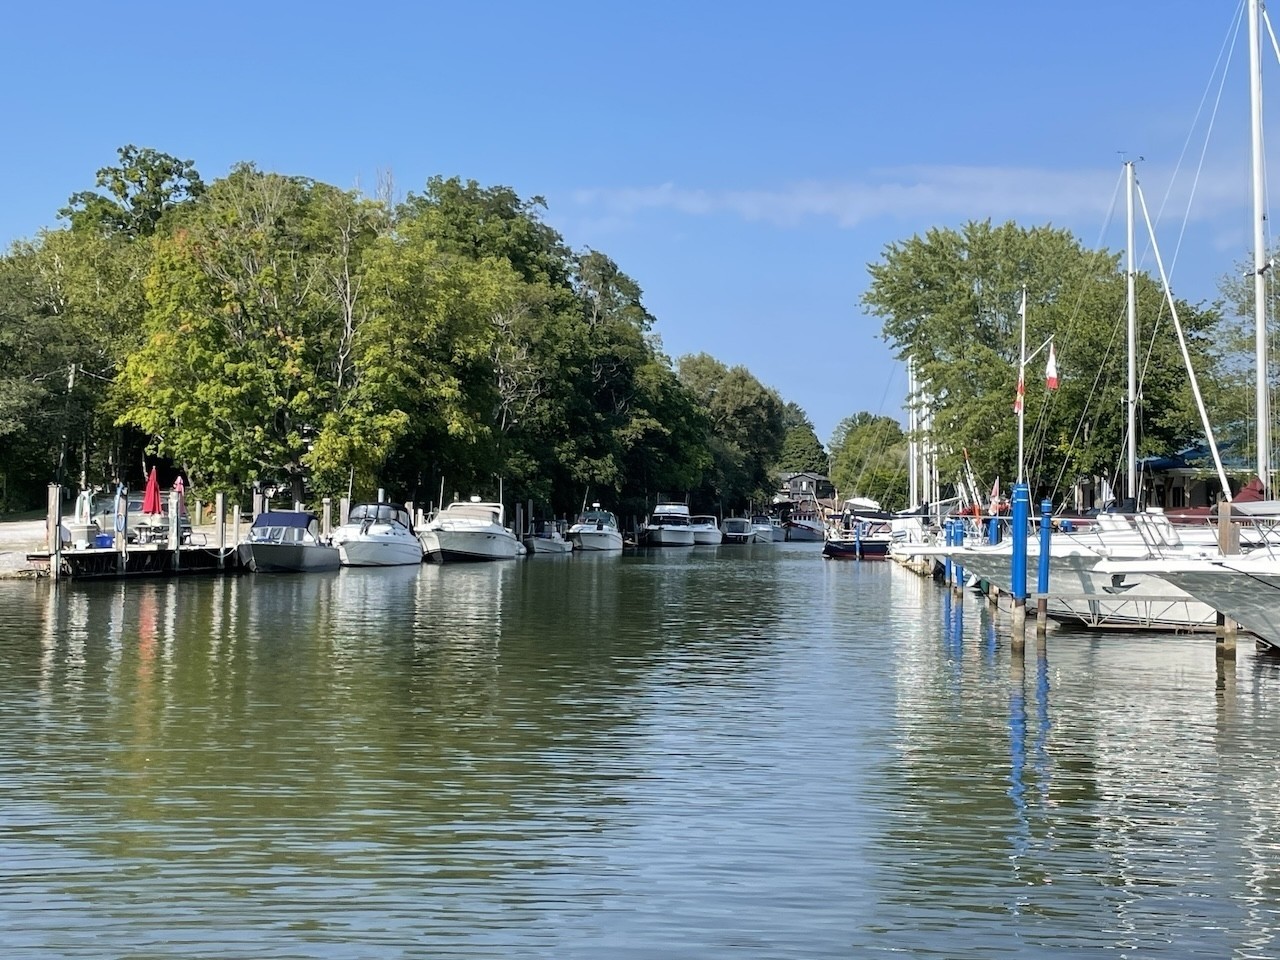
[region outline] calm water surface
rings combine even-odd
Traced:
[[[1012,658],[1003,617],[889,564],[824,563],[814,543],[548,558],[498,564],[116,584],[0,583],[0,940],[5,958],[832,957],[1274,957],[1280,954],[1280,667],[1242,642],[1237,662],[1219,668],[1211,637],[1056,635]]]

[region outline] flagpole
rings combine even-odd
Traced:
[[[1020,348],[1016,402],[1018,419],[1018,483],[1024,483],[1024,432],[1025,410],[1025,376],[1026,354],[1026,320],[1027,292],[1024,284],[1022,291],[1020,310]]]

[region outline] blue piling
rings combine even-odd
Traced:
[[[953,532],[953,522],[950,518],[944,521],[943,529],[945,546],[950,547],[954,545]],[[944,556],[944,583],[950,586],[952,577],[952,561],[949,554]]]
[[[1016,483],[1012,493],[1012,538],[1011,589],[1013,600],[1012,642],[1014,647],[1021,649],[1025,640],[1027,556],[1027,544],[1030,508],[1029,487],[1024,483]]]
[[[1049,572],[1052,523],[1052,505],[1050,499],[1043,499],[1040,506],[1040,552],[1038,560],[1037,593],[1037,634],[1043,636],[1047,630],[1047,595],[1049,587]]]
[[[956,545],[962,547],[965,543],[965,520],[958,518],[953,521],[955,529],[955,541]],[[965,579],[964,567],[958,560],[955,566],[955,579],[954,588],[958,591],[963,590]]]
[[[992,517],[987,520],[987,537],[988,543],[993,545],[1000,543],[1000,529],[998,517]]]

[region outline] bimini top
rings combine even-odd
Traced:
[[[314,522],[318,522],[316,515],[306,511],[267,511],[258,515],[253,521],[250,529],[258,529],[274,527],[294,527],[306,529]]]
[[[599,523],[615,527],[618,525],[615,515],[609,511],[598,509],[592,509],[581,514],[577,523],[593,525]]]
[[[348,515],[348,525],[360,524],[366,521],[391,524],[396,523],[411,529],[412,522],[407,510],[400,504],[384,503],[363,503],[352,506]]]

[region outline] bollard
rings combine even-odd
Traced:
[[[1051,532],[1052,528],[1052,505],[1050,500],[1046,498],[1041,503],[1040,531],[1037,579],[1037,616],[1036,627],[1038,636],[1043,637],[1047,631],[1047,596],[1049,585]]]
[[[1027,545],[1029,518],[1029,489],[1026,483],[1019,482],[1014,486],[1012,496],[1012,535],[1011,590],[1013,601],[1012,641],[1014,649],[1021,650],[1025,642],[1027,554]]]

